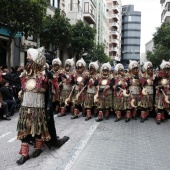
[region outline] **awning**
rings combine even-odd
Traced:
[[[0,35],[8,36],[9,38],[9,30],[7,28],[3,27],[1,27],[0,30]],[[22,32],[18,32],[15,36],[16,37],[22,37]]]

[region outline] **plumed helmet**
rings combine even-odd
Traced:
[[[79,65],[84,65],[82,66],[86,67],[86,63],[82,57],[81,59],[76,62],[76,67],[81,66]]]
[[[57,64],[61,66],[62,63],[60,59],[58,58],[60,57],[53,59],[52,61],[52,65],[53,65]]]
[[[149,61],[145,62],[144,61],[143,67],[142,67],[144,72],[148,70],[147,69],[152,67],[153,66],[151,62]]]
[[[44,47],[42,47],[38,49],[29,48],[27,51],[27,59],[30,59],[34,61],[34,63],[38,64],[39,65],[44,66],[46,62],[46,59],[44,55]]]
[[[131,60],[130,61],[129,66],[129,70],[133,70],[132,69],[137,67],[138,69],[139,66],[137,61]]]
[[[74,59],[72,57],[71,59],[67,59],[65,62],[65,66],[67,64],[71,66],[72,68],[75,64]]]
[[[29,59],[35,61],[37,59],[38,55],[38,50],[33,48],[29,48],[27,51],[27,59]]]
[[[89,70],[92,65],[95,67],[96,71],[99,69],[99,65],[98,60],[94,62],[90,62],[89,66]]]
[[[170,62],[163,60],[162,61],[162,62],[160,66],[161,69],[170,68]]]
[[[117,73],[120,69],[124,70],[124,66],[120,63],[116,64],[116,65],[114,69]]]
[[[111,66],[109,62],[105,63],[101,66],[101,71],[106,68],[110,70],[108,71],[111,71]]]

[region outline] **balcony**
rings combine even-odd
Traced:
[[[96,23],[95,18],[95,16],[91,13],[86,13],[88,12],[84,13],[83,14],[83,18],[90,24],[95,24]]]
[[[113,5],[109,7],[109,9],[115,11],[117,13],[121,12],[120,11],[120,9],[118,5]]]
[[[114,22],[110,23],[110,26],[117,28],[115,29],[119,28],[119,24],[117,22]]]
[[[116,35],[118,38],[119,34],[118,31],[113,31],[109,32],[113,35]]]
[[[84,20],[88,21],[86,22],[90,24],[95,24],[96,23],[95,18],[95,11],[96,7],[95,6],[94,1],[90,0],[84,0],[84,4],[83,15]]]
[[[115,44],[118,44],[119,41],[116,39],[112,39],[112,41],[111,42]]]
[[[113,47],[109,49],[109,52],[116,52],[117,53],[118,52],[118,48],[117,47]]]

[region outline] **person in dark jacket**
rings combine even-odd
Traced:
[[[14,115],[16,104],[16,103],[13,97],[12,91],[9,86],[9,82],[5,80],[3,80],[1,84],[2,85],[0,89],[0,91],[3,97],[3,101],[8,104],[8,108],[10,113],[9,115],[11,116]]]

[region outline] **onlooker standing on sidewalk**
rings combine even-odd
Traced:
[[[3,80],[1,84],[2,85],[0,89],[0,91],[3,97],[3,101],[7,103],[8,104],[8,108],[10,113],[10,116],[14,115],[15,107],[16,107],[16,103],[14,99],[13,98],[12,90],[9,88],[9,82],[8,82],[5,80]]]
[[[5,101],[4,103],[1,93],[0,94],[0,119],[5,120],[10,120],[12,119],[8,118],[8,105]],[[4,115],[5,115],[5,116],[4,117]]]

